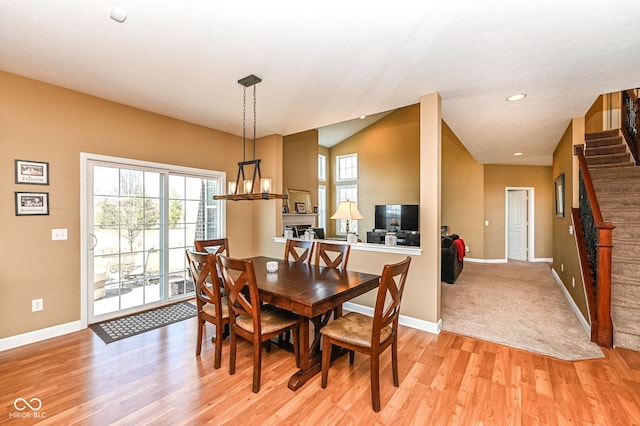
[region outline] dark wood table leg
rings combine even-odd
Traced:
[[[333,309],[321,316],[311,319],[304,317],[301,318],[299,339],[300,349],[300,370],[295,373],[290,379],[288,385],[290,389],[295,391],[305,384],[310,379],[321,371],[321,351],[320,340],[321,336],[319,332],[320,328],[327,324],[333,312]],[[313,325],[314,329],[314,337],[312,342],[310,338],[310,321]]]

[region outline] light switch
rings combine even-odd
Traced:
[[[52,231],[51,235],[52,240],[67,240],[67,229],[65,228],[63,229],[52,229]]]
[[[487,220],[485,220],[485,226],[489,226],[489,221]]]

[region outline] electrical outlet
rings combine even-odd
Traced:
[[[41,298],[37,299],[32,300],[32,312],[41,311],[43,310],[43,299]]]
[[[561,267],[561,272],[565,271],[564,270],[564,265],[562,262]]]
[[[470,249],[469,246],[465,246],[465,252],[468,253],[469,253]]]
[[[575,287],[575,279],[576,278],[572,277],[572,287]]]

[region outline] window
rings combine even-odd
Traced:
[[[358,185],[340,185],[336,187],[336,197],[337,197],[335,209],[337,209],[341,201],[346,201],[348,200],[357,202],[358,196]],[[338,223],[336,227],[336,231],[338,235],[346,235],[346,220],[338,220]],[[357,234],[358,230],[358,220],[352,220],[349,224],[349,231]]]
[[[318,190],[318,226],[326,229],[326,209],[327,205],[326,196],[326,185],[319,185]]]
[[[318,155],[318,180],[322,182],[324,182],[327,180],[326,175],[326,156],[324,155]]]
[[[348,154],[350,155],[337,156],[337,181],[357,180],[358,176],[358,161],[357,154]]]

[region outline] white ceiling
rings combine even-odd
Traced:
[[[636,0],[540,0],[520,3],[512,0],[387,1],[331,0],[320,2],[245,0],[239,3],[206,0],[91,0],[0,0],[0,69],[78,91],[235,134],[242,133],[242,88],[236,80],[253,73],[264,79],[257,87],[258,135],[297,133],[420,102],[420,95],[440,92],[444,119],[479,163],[548,165],[557,142],[573,117],[583,116],[599,94],[640,86],[640,2]],[[123,24],[108,18],[112,7],[124,8],[129,16]],[[521,91],[529,95],[524,101],[509,104],[504,98]],[[512,157],[514,151],[524,151],[523,157]]]

